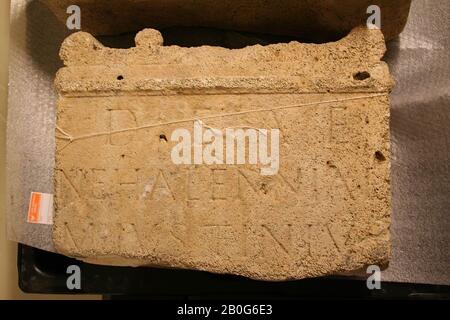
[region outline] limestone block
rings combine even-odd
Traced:
[[[256,279],[275,280],[298,279],[354,270],[366,265],[387,263],[390,252],[390,175],[389,96],[393,83],[386,63],[380,60],[386,50],[382,32],[359,27],[338,42],[318,45],[294,42],[267,46],[253,46],[235,50],[208,46],[189,48],[162,45],[163,40],[159,32],[148,28],[136,35],[136,47],[128,49],[106,48],[87,32],[74,33],[64,41],[60,52],[66,66],[57,73],[56,84],[59,95],[56,138],[54,243],[59,252],[89,262],[112,265],[175,267],[241,275]],[[201,124],[204,132],[210,127],[222,135],[228,128],[258,129],[260,146],[266,130],[279,129],[279,168],[270,174],[262,174],[263,162],[245,162],[194,163],[174,164],[172,153],[178,142],[172,135],[180,128],[193,135],[195,124]],[[192,147],[207,148],[206,140]],[[244,144],[250,150],[250,139]]]
[[[163,28],[177,26],[196,26],[293,36],[313,40],[324,40],[346,35],[353,28],[366,22],[368,17],[367,8],[372,5],[377,5],[381,8],[382,22],[382,29],[387,40],[392,39],[402,31],[406,23],[410,8],[411,0],[284,0],[276,1],[254,0],[242,0],[238,1],[228,0],[213,1],[208,0],[72,0],[43,0],[64,23],[68,19],[67,8],[71,5],[79,5],[82,12],[82,29],[93,34],[103,35],[118,34],[126,32],[135,32],[147,27],[156,28]]]

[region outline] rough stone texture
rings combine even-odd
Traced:
[[[147,27],[162,28],[177,26],[196,26],[220,28],[233,30],[266,33],[295,36],[303,39],[322,40],[343,36],[356,26],[366,23],[368,15],[365,10],[371,5],[379,5],[382,11],[382,29],[387,40],[394,38],[403,30],[408,17],[411,0],[283,0],[279,1],[249,0],[234,1],[230,0],[212,1],[206,0],[56,0],[43,0],[62,21],[66,21],[68,15],[66,11],[70,5],[77,4],[82,8],[82,29],[93,34],[102,35],[118,34],[126,32],[135,32]]]
[[[322,45],[291,43],[231,50],[218,47],[183,48],[175,46],[162,47],[162,38],[157,31],[149,29],[137,34],[135,49],[113,49],[105,47],[89,34],[80,32],[72,35],[62,45],[61,56],[66,66],[57,73],[56,86],[60,94],[57,124],[68,136],[76,137],[101,132],[98,136],[71,141],[58,130],[55,181],[54,244],[60,253],[94,263],[118,265],[141,265],[186,268],[242,275],[257,279],[276,280],[297,279],[355,270],[369,264],[385,264],[390,255],[390,180],[389,93],[393,84],[386,63],[380,60],[386,49],[381,31],[358,28],[342,40]],[[280,128],[280,170],[276,176],[261,176],[256,165],[174,165],[169,157],[175,143],[170,141],[173,130],[182,127],[192,131],[192,122],[110,134],[106,132],[155,123],[257,109],[265,109],[300,104],[304,106],[204,120],[205,125],[216,128],[239,127]],[[364,71],[369,77],[361,81]]]

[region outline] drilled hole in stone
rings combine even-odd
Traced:
[[[331,168],[336,168],[336,165],[333,165],[335,164],[331,161],[327,161],[326,164]]]
[[[358,72],[353,75],[353,78],[358,81],[362,81],[367,79],[371,77],[370,73],[369,73],[366,71],[361,71],[363,72]]]
[[[117,78],[118,81],[121,81],[125,78],[121,75],[119,75]]]
[[[375,154],[375,158],[379,161],[385,161],[386,159],[386,158],[382,152],[380,151],[376,151]]]
[[[159,137],[161,141],[163,141],[167,142],[168,141],[166,135],[162,134],[161,133]]]

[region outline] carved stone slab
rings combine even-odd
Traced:
[[[56,86],[59,92],[55,181],[54,243],[60,253],[95,263],[117,265],[142,265],[184,268],[236,274],[258,279],[274,280],[297,279],[355,270],[367,265],[387,263],[390,251],[390,181],[389,94],[393,84],[386,63],[380,60],[386,49],[381,31],[358,28],[341,41],[321,45],[292,43],[231,50],[218,47],[183,48],[175,46],[163,47],[160,33],[147,28],[136,36],[136,47],[128,49],[106,48],[88,33],[73,33],[62,45],[61,56],[66,66],[57,73]],[[279,170],[272,175],[261,175],[261,164],[175,164],[170,155],[177,142],[170,139],[176,129],[185,129],[192,133],[194,125],[200,121],[205,127],[224,131],[228,128],[279,129]]]

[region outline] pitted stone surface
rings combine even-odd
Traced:
[[[75,33],[64,41],[60,54],[66,66],[58,72],[56,84],[59,94],[55,193],[54,244],[60,253],[94,263],[118,265],[141,265],[184,268],[242,275],[255,279],[276,280],[297,279],[355,270],[370,264],[385,264],[390,255],[390,177],[389,94],[393,84],[387,65],[381,59],[386,49],[381,31],[358,28],[341,41],[321,45],[296,43],[249,47],[237,50],[214,47],[183,48],[175,46],[162,46],[156,30],[145,30],[136,36],[137,47],[128,49],[106,48],[88,33]],[[177,143],[169,139],[176,128],[192,130],[193,122],[170,124],[166,123],[191,118],[209,118],[203,121],[206,126],[222,129],[233,127],[276,128],[280,130],[280,170],[275,176],[261,176],[257,165],[174,165],[170,157],[172,147]],[[166,125],[130,131],[116,131],[157,123]],[[207,117],[232,113],[236,115],[213,118]],[[245,113],[259,109],[267,111]]]

